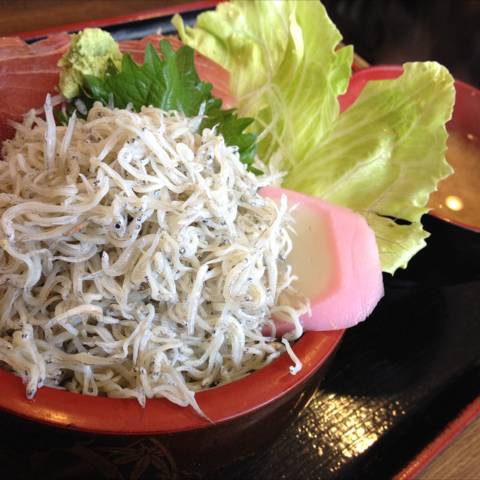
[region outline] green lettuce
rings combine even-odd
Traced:
[[[285,187],[322,197],[332,202],[347,206],[364,215],[375,232],[384,271],[393,271],[398,267],[405,267],[409,259],[424,246],[428,234],[422,227],[420,221],[422,215],[427,212],[427,205],[430,193],[435,189],[438,181],[451,173],[452,169],[444,159],[447,135],[444,125],[450,117],[454,98],[453,80],[445,68],[434,62],[404,64],[404,73],[399,79],[369,82],[356,102],[333,122],[331,133],[315,146],[291,168],[284,183]],[[403,220],[400,225],[395,219]]]
[[[177,15],[173,21],[183,41],[228,70],[231,75],[231,91],[238,101],[237,107],[241,115],[248,111],[256,120],[255,131],[261,135],[258,139],[258,152],[263,161],[280,156],[284,163],[302,158],[312,145],[317,143],[339,113],[337,97],[347,90],[353,56],[352,47],[337,48],[342,37],[319,2],[307,1],[289,1],[269,2],[248,0],[220,4],[215,11],[207,12],[198,16],[195,29],[185,28]]]
[[[346,91],[350,77],[353,52],[350,47],[340,47],[341,36],[319,1],[249,1],[221,3],[217,9],[200,15],[194,28],[186,28],[178,15],[173,20],[183,41],[230,71],[232,93],[237,97],[239,113],[256,118],[251,128],[258,136],[258,153],[262,160],[274,164],[287,172],[282,186],[324,198],[363,214],[376,234],[383,270],[392,273],[399,267],[405,267],[412,256],[424,246],[428,232],[424,231],[420,219],[426,211],[429,195],[451,170],[445,159],[446,139],[445,123],[450,118],[454,101],[453,79],[445,68],[434,62],[405,64],[403,76],[393,80],[370,82],[353,105],[343,113],[339,112],[338,96]]]

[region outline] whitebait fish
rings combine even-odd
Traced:
[[[291,223],[286,201],[278,203],[259,195],[258,189],[275,181],[279,175],[254,176],[239,160],[238,148],[227,146],[213,128],[198,132],[199,118],[186,118],[179,113],[144,107],[140,113],[94,105],[85,120],[72,116],[67,126],[55,126],[50,100],[46,100],[46,121],[32,113],[17,129],[15,138],[4,142],[0,170],[0,362],[24,379],[30,399],[43,384],[85,394],[137,399],[144,406],[146,398],[164,397],[179,405],[191,405],[200,413],[193,392],[240,378],[277,358],[286,348],[279,340],[262,334],[266,327],[274,332],[273,317],[275,312],[295,325],[290,341],[302,333],[299,317],[308,307],[286,308],[293,295],[291,267],[285,262],[292,245],[289,235]],[[295,357],[295,373],[301,367]]]

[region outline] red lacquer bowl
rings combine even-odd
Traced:
[[[104,451],[126,448],[133,444],[138,448],[154,448],[161,452],[162,458],[171,472],[182,472],[188,474],[206,472],[256,452],[272,441],[291,423],[315,392],[342,337],[343,331],[328,332],[307,332],[294,346],[294,350],[304,366],[296,376],[289,374],[290,358],[285,354],[271,364],[244,378],[226,385],[198,393],[196,399],[210,422],[196,414],[192,409],[179,407],[163,399],[148,400],[144,409],[136,401],[86,396],[45,387],[39,390],[35,398],[30,401],[25,398],[25,387],[19,378],[0,369],[0,408],[10,413],[48,425],[29,426],[29,430],[51,430],[53,425],[58,432],[48,436],[57,440],[63,435],[62,429],[70,429],[67,440],[85,448],[86,441],[91,452],[98,448]],[[71,454],[71,449],[63,454]]]
[[[49,437],[57,439],[67,435],[69,444],[81,445],[82,455],[95,457],[95,451],[118,451],[122,449],[153,449],[161,458],[162,465],[171,472],[192,475],[212,470],[230,462],[257,452],[278,436],[300,412],[317,389],[343,335],[343,331],[327,332],[308,332],[292,347],[304,366],[295,377],[289,373],[290,358],[285,354],[268,366],[238,381],[196,394],[197,401],[210,421],[199,416],[192,409],[179,407],[163,399],[148,400],[144,409],[135,401],[86,396],[45,387],[40,390],[32,401],[26,399],[24,386],[19,378],[0,369],[0,409],[38,423],[29,425],[29,431],[55,430]],[[354,73],[348,94],[341,99],[343,109],[354,101],[362,87],[363,78],[370,79],[374,68]],[[88,466],[89,475],[95,475],[94,462]],[[61,452],[64,458],[72,454],[72,448]],[[398,68],[391,71],[393,77],[400,72]],[[385,78],[383,73],[377,78]]]
[[[308,332],[294,345],[294,350],[303,364],[302,370],[296,375],[289,374],[289,367],[292,363],[287,355],[283,355],[271,364],[241,379],[222,386],[196,393],[196,398],[202,410],[211,421],[201,417],[190,408],[179,407],[164,399],[147,400],[146,408],[142,408],[136,400],[107,398],[76,394],[67,391],[46,387],[39,389],[33,401],[25,398],[25,388],[20,378],[0,369],[0,381],[1,385],[0,408],[27,418],[58,426],[110,434],[149,434],[170,433],[195,429],[208,429],[222,422],[229,421],[268,406],[309,380],[331,355],[342,337],[343,331],[331,332]]]

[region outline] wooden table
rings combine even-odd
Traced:
[[[7,36],[22,32],[53,27],[66,24],[96,19],[110,18],[115,16],[156,9],[162,7],[183,4],[185,0],[84,0],[80,1],[62,0],[0,0],[0,36]],[[476,419],[440,456],[436,458],[430,467],[422,474],[420,478],[431,480],[472,480],[480,478],[480,419]]]
[[[73,23],[114,17],[137,12],[178,5],[185,3],[185,0],[58,0],[0,0],[0,36],[13,35],[19,32],[30,31]]]

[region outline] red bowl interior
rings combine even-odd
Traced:
[[[480,90],[459,80],[455,80],[456,98],[452,118],[447,124],[447,131],[453,131],[460,132],[464,134],[470,133],[477,137],[480,137]],[[383,80],[397,78],[403,73],[403,67],[398,65],[385,65],[383,66],[377,66],[355,71],[351,78],[347,92],[339,98],[340,106],[342,111],[349,107],[357,99],[367,82],[377,80]]]
[[[93,432],[117,434],[160,434],[202,428],[211,425],[209,421],[201,417],[190,408],[179,407],[164,399],[149,399],[144,409],[134,400],[87,396],[47,387],[40,389],[33,400],[26,400],[25,387],[19,377],[0,369],[0,382],[1,386],[0,409],[34,420],[58,426]],[[304,366],[297,375],[289,374],[290,358],[285,354],[271,364],[252,374],[226,385],[199,392],[195,397],[204,412],[213,423],[223,422],[253,411],[272,402],[304,381],[323,365],[336,348],[343,334],[343,330],[329,332],[308,332],[292,347]]]
[[[450,132],[456,132],[460,134],[464,137],[472,135],[476,142],[480,147],[480,90],[472,86],[461,81],[455,80],[456,99],[452,118],[447,124],[447,130]],[[449,217],[448,210],[433,209],[430,214],[455,225],[480,233],[480,225],[471,223],[463,222]],[[480,193],[480,187],[477,192]],[[478,198],[480,204],[480,195]]]
[[[446,125],[448,132],[457,132],[464,136],[471,133],[475,138],[480,139],[480,90],[459,80],[455,81],[456,98],[452,118]],[[351,78],[348,90],[339,100],[341,111],[346,110],[358,97],[368,81],[391,79],[399,77],[403,72],[403,67],[398,65],[386,65],[384,66],[377,66],[355,71]],[[455,225],[475,231],[480,232],[480,226],[464,223],[449,217],[448,210],[435,210],[430,210],[430,214]]]
[[[397,78],[404,72],[402,66],[394,65],[387,65],[385,66],[376,66],[354,71],[352,76],[346,93],[339,97],[340,108],[342,112],[347,109],[352,104],[353,104],[360,94],[368,81],[383,80]]]

